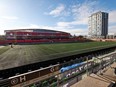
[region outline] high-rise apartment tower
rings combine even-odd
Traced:
[[[108,34],[108,13],[99,11],[99,12],[93,14],[89,17],[88,26],[89,30],[88,34],[93,37],[106,37]]]

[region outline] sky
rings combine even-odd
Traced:
[[[49,29],[63,31],[71,33],[73,35],[87,35],[88,33],[88,17],[92,14],[96,12],[101,11],[109,13],[109,24],[108,28],[109,28],[108,32],[109,34],[113,34],[116,33],[116,0],[0,0],[0,35],[2,35],[4,34],[4,30],[17,29],[36,28],[45,29]]]

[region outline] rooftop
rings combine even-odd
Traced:
[[[4,32],[15,31],[33,31],[46,32],[57,32],[68,33],[66,32],[60,31],[48,29],[40,29],[34,28],[28,29],[29,28],[25,29],[14,29],[8,30],[4,30]]]
[[[107,12],[97,11],[99,12],[94,13],[89,16],[90,17],[97,14],[103,13],[107,13],[108,14]]]

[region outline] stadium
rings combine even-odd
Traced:
[[[116,46],[115,42],[97,42],[88,40],[83,38],[83,39],[76,38],[72,36],[71,35],[70,33],[59,31],[43,29],[17,29],[15,30],[5,30],[5,37],[4,41],[1,41],[2,45],[0,49],[0,77],[1,81],[0,82],[0,86],[13,87],[57,87],[57,79],[61,80],[59,84],[62,84],[83,72],[84,72],[85,74],[87,65],[90,71],[92,69],[91,73],[92,72],[97,72],[97,68],[99,67],[99,63],[92,60],[96,57],[96,58],[100,56],[108,54],[108,56],[112,56],[112,59],[114,62],[116,54],[112,53],[116,50]],[[105,66],[109,65],[110,62],[107,62],[107,59],[100,63],[102,63],[106,62]],[[56,75],[59,75],[61,79],[57,78],[56,79]],[[81,67],[82,68],[77,68],[77,67]],[[13,45],[13,47],[10,46]],[[7,44],[12,44],[10,45]]]
[[[60,42],[61,40],[61,42],[70,40],[71,36],[71,34],[66,32],[52,30],[44,29],[18,29],[16,30],[6,30],[4,31],[6,35],[4,36],[6,36],[6,40],[10,41],[8,42],[22,43],[26,43],[39,42],[37,43],[42,42]]]
[[[47,39],[65,39],[70,38],[71,34],[70,36],[70,33],[68,33],[59,31],[44,29],[19,29],[15,30],[5,30],[6,36],[7,39],[14,40],[14,39],[21,40],[27,39],[32,40]]]

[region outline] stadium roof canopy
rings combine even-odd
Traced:
[[[69,33],[67,32],[60,31],[48,29],[39,29],[33,28],[31,29],[16,29],[8,30],[4,30],[4,32],[10,32],[11,31],[16,32],[20,31],[21,32],[53,32],[54,33],[58,32],[65,33]]]

